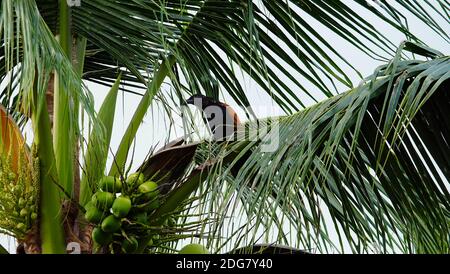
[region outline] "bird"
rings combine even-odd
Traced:
[[[221,141],[230,140],[230,137],[236,133],[238,129],[241,125],[241,122],[237,114],[232,107],[227,104],[214,99],[210,97],[199,94],[195,94],[186,100],[186,104],[190,104],[195,106],[202,111],[203,111],[205,124],[209,125],[214,141]]]
[[[194,105],[202,111],[204,115],[204,121],[210,128],[214,140],[220,143],[226,141],[235,141],[231,138],[236,136],[242,124],[237,114],[231,106],[215,99],[201,94],[195,94],[186,100],[186,104]],[[245,154],[241,156],[231,168],[231,174],[235,177],[237,176],[240,169],[251,155],[251,151],[249,149]]]
[[[186,100],[183,105],[190,104],[195,106],[204,112],[204,119],[205,124],[209,125],[211,131],[213,135],[214,140],[220,143],[226,141],[233,141],[237,139],[231,139],[232,135],[236,136],[239,129],[243,130],[239,117],[232,107],[227,104],[201,94],[195,94]],[[230,174],[236,179],[241,169],[252,155],[254,151],[248,150],[242,155],[237,160],[230,168]],[[278,194],[272,189],[272,197],[277,200]],[[275,251],[272,246],[268,251]],[[278,252],[284,252],[279,247],[275,249],[280,249]],[[257,189],[256,185],[251,188]]]
[[[205,117],[204,122],[209,126],[215,141],[220,142],[237,140],[229,138],[233,135],[236,136],[238,131],[242,125],[238,116],[231,106],[227,104],[201,94],[195,94],[186,100],[186,104],[191,104],[203,111]],[[237,179],[239,172],[254,152],[251,150],[247,150],[230,168],[230,172],[233,177]],[[272,196],[277,200],[278,194],[272,189]],[[253,189],[257,189],[255,185]],[[273,248],[269,249],[273,251]]]

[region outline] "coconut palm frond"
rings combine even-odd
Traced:
[[[90,92],[81,82],[81,78],[74,70],[70,60],[64,53],[61,47],[41,15],[34,1],[2,1],[0,15],[0,35],[1,39],[0,60],[0,80],[3,84],[0,93],[0,99],[5,107],[16,116],[19,114],[30,115],[33,102],[33,92],[36,92],[39,103],[44,99],[51,73],[56,72],[64,79],[64,90],[70,91],[68,95],[81,103],[90,118],[95,119],[94,110]]]
[[[78,101],[88,115],[90,123],[98,125],[90,93],[81,79],[110,86],[120,74],[127,91],[145,94],[115,156],[121,167],[125,165],[130,145],[154,97],[160,96],[163,105],[192,93],[200,92],[216,98],[222,90],[241,106],[252,106],[251,101],[236,72],[238,68],[259,87],[258,95],[268,95],[289,116],[247,123],[248,127],[258,129],[259,138],[254,142],[247,140],[220,144],[212,160],[208,145],[186,145],[184,157],[175,157],[173,147],[154,155],[141,168],[148,178],[157,178],[163,172],[169,174],[171,183],[160,207],[152,213],[151,219],[157,227],[176,209],[181,210],[189,203],[186,216],[202,216],[215,222],[203,224],[197,235],[209,235],[209,247],[224,251],[251,246],[259,242],[292,245],[296,248],[321,252],[350,250],[354,252],[411,252],[448,253],[450,228],[449,159],[449,57],[428,47],[421,37],[410,30],[407,14],[446,42],[450,41],[448,33],[448,1],[396,1],[254,0],[151,0],[81,1],[81,6],[67,7],[63,1],[37,0],[3,0],[0,5],[0,102],[20,126],[25,117],[32,117],[39,161],[42,200],[40,221],[43,252],[64,252],[63,227],[53,225],[60,210],[60,194],[54,184],[60,176],[63,190],[72,190],[72,141],[79,132]],[[349,46],[378,61],[389,62],[355,88],[349,73],[361,76],[350,60],[346,60],[344,52],[325,38],[317,27],[325,29]],[[46,90],[54,72],[57,91],[54,135],[46,105]],[[400,48],[368,20],[371,16],[391,26],[406,39]],[[68,45],[71,38],[82,39],[76,49],[82,51],[73,61]],[[169,77],[172,83],[169,94],[158,93],[164,80]],[[141,237],[138,251],[145,251],[151,238]],[[158,160],[179,165],[178,169],[169,168]],[[307,109],[308,104],[325,98],[330,98]],[[334,97],[343,86],[351,91]],[[99,142],[110,137],[94,134]],[[236,167],[240,170],[236,175],[229,170]],[[195,198],[186,200],[196,189]],[[202,165],[192,167],[192,160]]]
[[[446,18],[448,3],[440,0],[432,4],[427,1],[411,4],[406,1],[396,1],[395,5],[385,1],[375,2],[356,0],[352,3],[344,1],[272,1],[266,0],[252,1],[248,0],[210,1],[174,0],[160,2],[148,0],[140,1],[82,1],[81,5],[72,7],[73,33],[87,38],[88,42],[84,74],[84,79],[111,86],[121,70],[129,92],[138,88],[145,88],[162,57],[173,55],[177,56],[178,70],[186,84],[192,92],[202,91],[213,97],[218,97],[217,83],[242,106],[251,105],[244,89],[236,77],[235,70],[236,65],[248,75],[289,114],[305,105],[305,98],[317,102],[318,98],[329,97],[336,93],[335,85],[342,85],[352,88],[353,84],[347,75],[349,71],[358,73],[351,63],[342,56],[342,52],[324,38],[313,24],[318,24],[330,30],[353,47],[376,59],[389,60],[395,53],[396,46],[363,15],[354,10],[354,6],[381,19],[404,35],[406,39],[418,42],[422,40],[408,30],[408,21],[401,14],[410,13],[448,42],[448,36],[442,22],[433,18]],[[49,27],[57,25],[51,1],[39,0],[38,5]],[[423,11],[428,6],[432,7],[433,15]],[[320,95],[311,92],[310,84],[318,91]]]
[[[337,34],[340,38],[374,58],[387,60],[393,56],[396,46],[365,19],[354,12],[344,1],[234,1],[164,1],[164,4],[157,4],[153,1],[145,1],[109,4],[105,5],[103,1],[91,1],[74,10],[74,20],[81,34],[85,36],[104,52],[93,56],[92,60],[96,62],[101,80],[105,81],[115,78],[107,75],[114,71],[106,69],[114,64],[107,62],[110,54],[119,61],[118,67],[126,67],[134,72],[122,59],[145,68],[150,71],[153,65],[149,60],[157,60],[161,54],[173,54],[177,56],[180,71],[192,91],[202,90],[210,96],[217,97],[216,83],[220,83],[229,94],[241,105],[246,106],[250,104],[245,91],[234,74],[233,64],[237,65],[251,77],[288,113],[299,109],[304,104],[300,98],[305,95],[310,100],[317,101],[317,95],[313,95],[303,83],[308,81],[325,96],[332,96],[335,92],[332,87],[338,83],[352,88],[353,84],[345,73],[355,69],[334,47],[327,42],[303,16],[311,16],[324,26]],[[444,32],[434,20],[420,9],[423,4],[419,3],[414,8],[400,0],[395,7],[383,2],[378,9],[364,1],[355,1],[361,6],[362,10],[371,12],[395,27],[409,39],[421,41],[408,31],[401,20],[395,21],[402,9],[406,8],[440,33]],[[116,28],[109,27],[110,16],[115,16]],[[445,7],[438,6],[435,11],[442,15]],[[87,66],[95,67],[88,57]],[[388,9],[394,13],[382,13],[383,9]],[[292,87],[286,85],[286,78],[292,83]],[[98,67],[98,64],[107,64],[106,68]],[[96,78],[95,73],[89,75],[90,79]],[[97,30],[92,28],[92,24],[99,26]],[[146,31],[137,31],[144,27]],[[223,59],[224,55],[230,62]]]
[[[362,252],[390,252],[445,253],[449,251],[450,189],[449,181],[450,129],[449,117],[450,103],[450,57],[439,56],[429,61],[394,59],[386,65],[378,68],[376,72],[358,87],[306,109],[296,114],[272,121],[268,130],[263,130],[262,138],[254,142],[244,141],[225,145],[224,157],[231,154],[235,156],[231,165],[238,163],[247,150],[252,152],[235,178],[230,178],[231,166],[225,164],[209,174],[208,193],[203,199],[204,211],[227,216],[247,216],[253,229],[244,236],[241,245],[251,245],[263,235],[283,244],[319,252],[328,252],[332,250]],[[228,235],[234,224],[224,220],[215,227],[211,242],[217,242],[217,234],[223,233]],[[404,49],[413,47],[404,45],[397,52],[398,58]],[[431,54],[432,50],[419,47]],[[334,229],[328,225],[334,223]]]

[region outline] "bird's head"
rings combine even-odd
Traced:
[[[216,102],[213,98],[205,96],[201,94],[195,94],[186,100],[186,104],[189,104],[194,105],[199,108],[204,109],[209,106],[216,103]]]

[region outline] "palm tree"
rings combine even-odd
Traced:
[[[409,13],[439,39],[448,43],[449,1],[373,1],[354,0],[352,4],[406,37],[400,46],[392,42],[345,1],[301,0],[228,0],[102,1],[2,0],[0,15],[0,96],[1,108],[0,223],[1,231],[19,239],[18,251],[30,253],[64,253],[68,243],[79,243],[83,252],[108,252],[171,253],[177,251],[177,242],[200,237],[211,252],[274,252],[302,249],[318,252],[342,251],[347,244],[352,252],[393,252],[448,253],[450,229],[449,158],[449,57],[430,47],[409,27],[404,13]],[[219,143],[206,141],[194,142],[188,138],[171,143],[158,152],[152,152],[134,175],[127,165],[132,157],[133,141],[142,120],[155,100],[161,101],[169,117],[175,114],[174,105],[181,105],[188,96],[199,92],[218,99],[220,89],[252,117],[246,128],[268,129],[256,140],[241,139]],[[111,164],[106,166],[119,87],[126,92],[139,93],[142,97]],[[343,57],[344,48],[337,48],[317,31],[315,24],[325,28],[377,62],[385,63],[355,87],[347,72],[359,74],[351,62]],[[117,216],[104,226],[105,216],[101,216],[101,229],[86,213],[97,209],[101,215],[111,213],[98,209],[116,198],[106,199],[105,175],[113,176],[121,186],[122,197],[129,196],[134,207],[119,220],[120,230],[113,229]],[[252,110],[252,99],[238,80],[236,67],[253,80],[286,114],[275,119],[255,119]],[[94,110],[92,95],[86,85],[86,80],[108,86],[110,90],[98,113]],[[155,182],[159,185],[156,196],[134,185],[138,180]],[[28,146],[20,132],[30,120],[33,130],[32,143]],[[274,151],[265,151],[265,144],[274,138],[283,140]],[[234,176],[229,170],[238,163],[240,172]],[[271,248],[273,242],[294,248]],[[170,85],[170,91],[160,91],[164,81]],[[337,95],[338,86],[348,88],[347,92]],[[229,222],[229,216],[241,216],[240,221]],[[196,126],[187,118],[186,131]],[[331,230],[338,235],[338,242],[331,240]],[[263,240],[269,248],[254,245]],[[87,134],[84,129],[85,121],[90,125]],[[317,102],[309,107],[307,101]]]

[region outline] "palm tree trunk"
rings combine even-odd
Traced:
[[[85,235],[90,234],[92,230],[88,225],[84,231],[80,231],[80,227],[78,218],[79,212],[78,207],[79,203],[80,185],[79,160],[80,147],[79,138],[77,135],[74,141],[74,153],[73,168],[74,172],[73,185],[72,200],[65,200],[62,205],[62,211],[64,223],[63,224],[66,237],[66,243],[73,242],[79,243],[82,251],[91,253],[91,239]],[[37,222],[24,240],[20,242],[17,251],[18,253],[23,252],[29,254],[41,253],[39,224]],[[54,118],[54,104],[55,82],[55,74],[51,73],[48,84],[46,94],[47,110],[49,114],[51,127],[53,132]],[[82,68],[83,62],[79,60],[78,55],[80,55],[79,48],[77,46],[73,47],[71,59],[77,70],[81,72]],[[82,45],[82,50],[81,54],[84,59],[85,41],[81,41]],[[73,39],[75,46],[79,44],[80,40]]]

